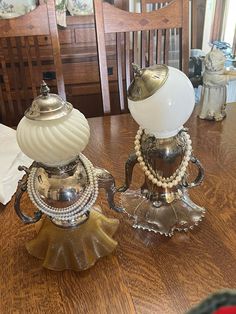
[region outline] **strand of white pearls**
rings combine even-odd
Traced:
[[[49,205],[44,202],[40,197],[37,192],[35,188],[35,175],[38,168],[32,168],[28,178],[27,185],[27,191],[30,198],[33,204],[41,211],[48,216],[56,219],[65,221],[70,220],[76,219],[82,216],[91,209],[97,198],[98,194],[98,183],[94,168],[91,162],[82,154],[80,154],[79,157],[85,168],[88,178],[89,183],[85,190],[77,202],[67,207],[63,208],[56,208]]]
[[[140,150],[141,146],[140,141],[143,134],[144,130],[140,127],[136,134],[134,143],[135,145],[135,151],[137,158],[138,161],[141,167],[145,174],[151,182],[159,187],[166,188],[173,188],[173,187],[178,185],[182,179],[186,172],[190,158],[191,158],[192,150],[192,142],[190,138],[190,136],[186,131],[182,132],[182,134],[185,144],[185,153],[181,163],[178,169],[169,177],[164,177],[155,172],[150,165],[145,163],[144,159]]]

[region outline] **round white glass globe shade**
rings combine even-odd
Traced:
[[[58,119],[45,121],[36,121],[28,119],[25,117],[22,118],[17,128],[17,140],[21,149],[27,156],[36,161],[45,164],[45,165],[54,167],[63,165],[75,159],[78,154],[87,146],[90,135],[90,129],[87,120],[79,110],[74,109],[66,116]]]
[[[173,67],[169,67],[169,72],[168,77],[164,85],[151,96],[143,100],[137,101],[128,100],[129,109],[134,119],[147,133],[155,135],[158,138],[167,138],[176,135],[190,116],[194,108],[195,100],[194,88],[186,75],[181,71]]]

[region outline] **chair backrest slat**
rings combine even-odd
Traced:
[[[164,53],[163,62],[166,64],[168,64],[169,58],[169,52],[170,44],[169,46],[170,40],[170,31],[171,30],[167,29],[165,30],[164,31]]]
[[[4,111],[5,114],[10,117],[10,115],[14,114],[14,110],[13,103],[10,91],[9,78],[7,71],[7,67],[4,58],[1,58],[1,66],[3,75],[3,79],[5,83],[6,89],[6,96],[9,104],[8,108],[9,109]]]
[[[146,66],[146,60],[147,44],[147,31],[141,31],[141,66],[144,67]]]
[[[131,60],[130,51],[130,36],[133,35],[129,32],[126,32],[125,35],[125,66],[126,82],[126,88],[127,90],[129,86],[131,81],[130,72],[130,64]]]
[[[155,30],[150,30],[149,33],[149,41],[148,56],[149,64],[152,65],[154,64],[154,51],[155,53],[154,49],[155,45],[154,39],[155,41]]]
[[[38,37],[34,36],[34,42],[35,54],[37,66],[38,71],[37,72],[37,82],[41,82],[43,79],[43,73],[41,60],[40,53],[40,49],[39,44]]]
[[[20,116],[22,115],[21,108],[21,99],[19,87],[19,80],[21,80],[21,78],[19,74],[19,71],[16,66],[16,62],[14,53],[14,49],[11,40],[11,38],[6,38],[7,47],[7,51],[9,55],[10,61],[10,66],[12,70],[13,78],[13,86],[16,96],[16,100],[17,106],[16,111],[18,116]],[[1,43],[1,39],[0,41]]]
[[[133,62],[136,63],[141,63],[138,60],[138,33],[139,32],[135,31],[133,33]]]
[[[22,39],[19,37],[17,37],[16,40],[16,47],[18,59],[19,64],[19,68],[21,80],[20,88],[23,90],[23,99],[29,106],[30,102],[30,99],[28,91],[28,87],[27,78],[28,74],[25,67],[24,62],[23,54]]]
[[[33,69],[32,60],[31,51],[29,43],[29,38],[26,36],[25,38],[24,36],[25,48],[27,59],[27,63],[29,71],[30,78],[32,89],[34,99],[37,95],[37,91],[35,83],[35,78],[33,73]]]
[[[157,47],[156,52],[157,56],[156,60],[157,64],[163,63],[162,62],[161,56],[162,48],[162,32],[164,31],[160,30],[157,30]]]
[[[1,84],[0,85],[0,116],[1,120],[7,121],[6,110],[6,106],[5,108],[4,103],[3,90]],[[0,61],[1,67],[2,69],[2,60]]]
[[[117,67],[118,81],[118,85],[119,97],[121,111],[125,109],[124,100],[124,96],[123,98],[124,93],[123,80],[122,56],[122,33],[117,33],[117,40],[116,44],[117,50]]]

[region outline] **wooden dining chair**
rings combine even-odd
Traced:
[[[16,18],[0,20],[0,122],[12,126],[17,125],[25,110],[31,103],[32,99],[37,96],[42,79],[47,79],[47,75],[51,74],[49,85],[56,85],[58,94],[65,99],[65,91],[59,42],[55,11],[55,5],[54,0],[39,0],[38,6],[32,11],[22,16]],[[54,71],[50,71],[53,67]]]
[[[109,54],[109,45],[105,45],[106,35],[115,34],[116,38],[116,44],[117,64],[116,68],[111,70],[117,72],[118,89],[119,97],[120,112],[127,111],[126,91],[131,81],[133,74],[131,68],[131,63],[135,63],[143,67],[150,66],[157,63],[169,63],[169,58],[168,56],[170,33],[173,29],[178,29],[178,37],[180,53],[179,54],[178,67],[187,74],[188,70],[189,41],[188,36],[189,23],[188,0],[179,0],[165,1],[165,4],[154,10],[147,12],[145,6],[149,3],[155,3],[159,4],[164,2],[159,0],[149,0],[142,4],[143,12],[139,13],[134,13],[121,10],[101,0],[94,0],[96,34],[97,38],[100,79],[104,113],[107,114],[119,113],[110,100],[109,88],[113,83],[109,78],[109,60],[107,57]]]

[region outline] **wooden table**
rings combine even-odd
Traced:
[[[14,212],[12,200],[0,214],[0,270],[1,280],[0,313],[119,313],[151,313],[170,314],[183,313],[211,293],[224,288],[236,288],[236,282],[236,163],[236,106],[229,105],[227,119],[218,123],[200,120],[194,114],[187,124],[190,129],[195,154],[203,163],[206,173],[204,184],[190,192],[194,201],[208,210],[205,218],[201,224],[189,233],[176,233],[171,239],[152,233],[133,229],[123,215],[116,214],[107,208],[103,198],[98,199],[103,205],[106,215],[120,218],[120,226],[115,238],[120,242],[114,254],[99,260],[94,267],[81,273],[76,273],[71,271],[57,272],[42,269],[39,261],[27,254],[24,244],[35,236],[35,226],[23,225]],[[95,164],[106,168],[115,176],[117,185],[122,185],[124,163],[133,146],[133,141],[137,126],[129,115],[121,115],[102,118],[89,119],[91,130],[91,141],[85,153]],[[142,174],[137,168],[137,178]]]

